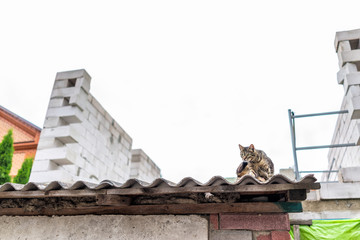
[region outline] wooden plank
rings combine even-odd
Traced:
[[[310,225],[308,226],[312,225],[312,219],[305,220],[297,219],[291,220],[290,218],[290,225]]]
[[[80,197],[95,196],[98,194],[106,194],[106,189],[98,190],[80,189],[82,190],[58,190],[44,191],[40,190],[32,191],[12,191],[0,192],[0,199],[9,198],[34,198],[55,197]]]
[[[95,214],[120,214],[129,215],[174,214],[205,214],[228,213],[275,213],[286,212],[284,207],[282,208],[277,204],[270,202],[247,202],[243,203],[237,203],[227,204],[223,203],[191,204],[175,204],[153,205],[141,205],[119,206],[94,206],[70,208],[56,209],[48,207],[44,207],[38,210],[31,211],[27,211],[22,208],[0,208],[0,215],[16,215],[20,216],[24,215],[72,215]],[[299,203],[290,203],[284,202],[285,205],[295,205]],[[296,209],[298,208],[288,206],[287,209]]]
[[[295,225],[293,226],[294,240],[300,240],[300,232],[299,225]]]
[[[288,191],[287,192],[287,200],[290,201],[302,201],[306,200],[307,196],[307,194],[306,189],[293,189]]]
[[[213,193],[229,193],[252,194],[265,194],[270,193],[268,194],[284,193],[289,190],[302,189],[320,189],[320,183],[313,183],[311,184],[280,184],[258,185],[238,185],[208,186],[186,187],[177,187],[155,188],[141,188],[109,189],[107,190],[107,194],[128,195],[152,195],[161,194],[184,193],[204,193],[208,192]]]
[[[131,198],[117,195],[108,195],[100,194],[96,196],[96,203],[97,205],[112,206],[126,206],[130,205],[131,201]]]

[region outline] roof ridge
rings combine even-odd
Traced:
[[[43,130],[42,129],[36,125],[25,119],[11,111],[1,105],[0,104],[0,109],[17,119],[23,122],[29,126],[39,131]]]

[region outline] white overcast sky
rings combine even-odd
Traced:
[[[343,96],[343,87],[337,84],[338,59],[333,45],[336,32],[360,28],[360,1],[227,1],[168,1],[148,1],[0,1],[0,104],[42,128],[56,72],[85,68],[92,78],[91,92],[133,139],[133,147],[143,149],[161,169],[164,178],[176,181],[188,176],[205,182],[215,175],[233,178],[240,160],[238,144],[247,145],[252,144],[266,152],[274,162],[276,171],[293,166],[288,115],[288,108],[299,114],[339,110]],[[297,120],[298,146],[330,144],[337,116]],[[298,152],[300,170],[323,170],[327,164],[327,149]]]

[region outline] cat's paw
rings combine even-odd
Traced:
[[[263,182],[267,181],[265,179],[261,177],[257,177],[258,180]]]

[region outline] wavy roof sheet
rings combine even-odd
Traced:
[[[35,183],[31,182],[25,185],[9,183],[0,186],[0,215],[68,215],[91,214],[198,214],[225,213],[255,213],[278,212],[302,212],[301,201],[306,199],[306,193],[311,189],[317,189],[321,187],[312,174],[308,175],[299,181],[293,181],[282,175],[275,175],[266,182],[260,182],[251,176],[244,176],[236,182],[232,183],[219,176],[212,177],[209,181],[204,184],[190,177],[184,178],[179,183],[174,183],[165,179],[159,178],[150,183],[143,182],[137,179],[130,179],[124,183],[119,183],[107,180],[97,184],[81,181],[71,184],[56,181],[48,183]]]
[[[0,186],[0,197],[2,192],[17,191],[25,192],[28,191],[43,191],[68,190],[85,190],[120,189],[153,189],[160,188],[164,189],[189,188],[195,188],[199,189],[204,188],[222,186],[260,186],[264,189],[267,187],[271,188],[273,185],[280,184],[285,184],[291,186],[295,189],[299,186],[307,186],[307,189],[317,189],[316,179],[313,174],[306,175],[299,181],[293,181],[283,175],[279,174],[274,176],[266,182],[261,182],[249,175],[246,175],[234,183],[229,182],[224,178],[220,176],[214,176],[209,181],[204,184],[190,177],[186,177],[176,184],[170,181],[162,178],[155,179],[151,184],[137,179],[129,179],[124,184],[109,180],[105,180],[97,184],[95,184],[83,181],[78,181],[72,184],[56,181],[48,183],[38,183],[30,182],[24,185],[12,183],[7,183]]]

